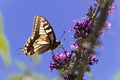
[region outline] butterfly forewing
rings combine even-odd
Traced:
[[[32,32],[32,36],[27,40],[25,45],[24,45],[23,49],[26,55],[31,55],[36,53],[41,54],[49,50],[54,50],[56,47],[60,45],[60,41],[56,41],[56,38],[53,30],[50,24],[49,23],[44,17],[40,16],[35,16],[34,21],[34,26]]]
[[[40,19],[41,17],[41,23],[42,21],[39,34],[41,35],[46,34],[47,38],[50,40],[50,44],[52,51],[54,47],[55,47],[56,41],[56,39],[55,34],[53,30],[53,29],[47,20],[43,17],[38,16]]]

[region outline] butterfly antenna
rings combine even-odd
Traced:
[[[18,55],[22,54],[21,53],[17,51],[20,49],[18,49],[16,50]]]
[[[63,33],[59,39],[60,40],[61,40],[65,33],[65,31],[63,31]]]
[[[65,33],[65,31],[63,31],[63,33],[60,38],[59,40],[61,40]],[[62,45],[61,43],[60,46],[63,50],[65,50],[63,46]]]
[[[15,51],[21,50],[24,48],[22,47],[18,49]],[[17,53],[19,55],[22,53]]]

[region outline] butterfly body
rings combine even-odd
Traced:
[[[44,17],[40,16],[35,16],[34,21],[34,25],[32,33],[32,36],[28,38],[28,39],[23,47],[24,53],[27,55],[32,55],[36,53],[41,54],[47,51],[51,50],[52,51],[57,48],[60,44],[61,42],[56,40],[56,39],[53,29],[49,23]]]

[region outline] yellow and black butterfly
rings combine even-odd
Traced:
[[[36,53],[41,54],[47,51],[51,50],[51,51],[58,47],[61,43],[61,42],[56,40],[55,34],[53,30],[53,29],[49,23],[44,17],[40,16],[35,16],[34,21],[34,27],[33,28],[31,37],[28,37],[30,38],[26,41],[25,45],[20,49],[24,49],[23,50],[26,55],[32,55]]]

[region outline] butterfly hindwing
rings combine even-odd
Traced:
[[[33,47],[34,45],[34,52],[38,52],[38,54],[44,53],[44,52],[49,50],[50,48],[50,44],[49,40],[46,36],[42,35],[34,42]]]

